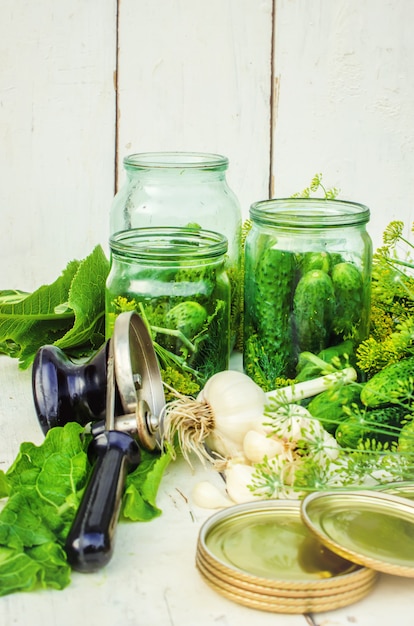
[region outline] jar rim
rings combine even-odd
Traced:
[[[120,256],[136,259],[138,257],[143,260],[154,260],[161,262],[174,260],[180,255],[184,255],[186,260],[214,259],[226,254],[228,247],[228,240],[226,236],[211,230],[186,227],[143,227],[119,231],[111,235],[109,239],[109,244],[111,252]]]
[[[250,208],[250,216],[253,221],[274,226],[315,228],[364,224],[370,220],[370,210],[366,205],[352,201],[326,198],[292,198],[278,198],[259,201],[252,204]]]
[[[185,151],[166,151],[162,152],[148,152],[134,153],[126,156],[123,160],[125,168],[144,169],[177,169],[177,168],[210,170],[221,169],[227,169],[229,161],[227,157],[220,154]]]

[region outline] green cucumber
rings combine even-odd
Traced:
[[[262,365],[268,378],[272,380],[281,375],[286,375],[286,370],[294,370],[291,325],[290,319],[292,294],[294,286],[296,265],[294,253],[273,248],[267,248],[259,258],[255,274],[254,301],[253,309],[248,312],[247,317],[251,316],[257,329],[257,344],[256,352],[260,354],[266,354],[266,358]],[[252,329],[248,328],[245,337],[247,343],[249,334],[252,334]]]
[[[391,403],[396,404],[405,401],[413,402],[414,382],[414,356],[411,356],[389,365],[382,369],[366,382],[361,392],[361,401],[368,407],[377,407]]]
[[[322,270],[327,273],[329,273],[332,266],[332,261],[331,257],[329,253],[324,251],[312,251],[303,253],[300,259],[300,268],[303,274],[309,271],[316,270],[314,269]]]
[[[338,425],[335,433],[335,437],[338,443],[343,447],[349,447],[355,449],[362,445],[366,447],[367,442],[374,442],[382,444],[397,444],[401,429],[407,415],[407,411],[400,407],[396,406],[389,406],[381,408],[363,411],[358,415],[352,416]]]
[[[335,301],[333,284],[329,275],[322,270],[312,270],[304,274],[299,281],[294,294],[293,305],[293,315],[295,324],[298,352],[308,351],[314,353],[318,353],[329,345],[329,340],[331,333],[333,316],[335,308]]]
[[[333,331],[345,339],[358,337],[359,327],[364,300],[363,287],[363,281],[361,273],[357,267],[352,263],[348,262],[342,262],[333,266],[331,276],[334,289],[336,305],[333,323]]]
[[[352,404],[362,407],[360,399],[360,390],[359,386],[350,384],[331,388],[313,397],[307,408],[313,417],[317,418],[322,424],[325,429],[332,434],[336,434],[335,433],[339,424],[349,419],[350,415],[349,410]]]

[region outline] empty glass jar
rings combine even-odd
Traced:
[[[241,302],[240,258],[241,254],[241,228],[242,222],[240,205],[235,195],[229,187],[226,178],[229,163],[227,157],[216,154],[193,152],[148,152],[132,154],[126,157],[123,162],[126,173],[126,181],[114,198],[110,216],[110,234],[129,229],[147,227],[196,227],[217,232],[225,236],[228,242],[226,265],[231,286],[231,334],[233,344],[240,324]]]

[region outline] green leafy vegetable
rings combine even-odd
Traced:
[[[14,592],[47,588],[62,589],[69,584],[71,571],[63,546],[77,510],[91,470],[87,452],[90,438],[76,422],[70,422],[63,427],[51,428],[40,447],[28,442],[22,442],[18,456],[7,472],[0,472],[0,497],[7,498],[0,514],[0,596]],[[148,521],[160,515],[161,511],[156,505],[156,496],[162,476],[171,459],[169,451],[161,455],[142,450],[142,463],[128,476],[126,489],[123,500],[122,518],[134,521]]]
[[[30,294],[14,290],[0,290],[0,351],[11,357],[19,359],[19,366],[23,369],[29,367],[38,349],[45,344],[55,344],[73,356],[85,355],[96,349],[105,341],[105,283],[109,268],[109,264],[101,247],[97,246],[90,255],[81,261],[71,261],[53,284],[42,286]]]
[[[132,521],[149,521],[161,514],[161,510],[156,506],[156,498],[161,480],[165,471],[172,459],[172,452],[168,451],[161,455],[141,449],[141,462],[137,469],[132,473],[128,475],[127,480],[126,488],[123,500],[122,513],[123,517]]]
[[[77,423],[70,423],[63,429],[52,429],[47,435],[43,444],[38,447],[30,443],[23,443],[15,461],[3,477],[2,482],[8,485],[8,498],[4,507],[0,513],[0,596],[16,591],[50,587],[61,589],[68,585],[70,580],[70,567],[67,563],[63,547],[64,538],[78,506],[89,468],[85,447],[88,443],[80,438],[81,428]]]

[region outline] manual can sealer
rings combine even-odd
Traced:
[[[34,362],[32,380],[35,407],[42,430],[46,432],[52,427],[72,421],[85,425],[91,423],[90,429],[93,436],[89,451],[96,459],[93,469],[75,519],[67,537],[65,547],[69,563],[74,569],[84,572],[94,571],[105,565],[112,556],[114,534],[119,514],[124,486],[127,472],[136,468],[140,461],[140,446],[148,450],[154,450],[161,445],[160,438],[159,417],[165,404],[165,399],[161,374],[151,338],[142,318],[136,312],[126,312],[117,316],[113,334],[93,360],[81,366],[73,365],[55,348],[46,345],[39,351]],[[99,421],[103,414],[106,420]]]

